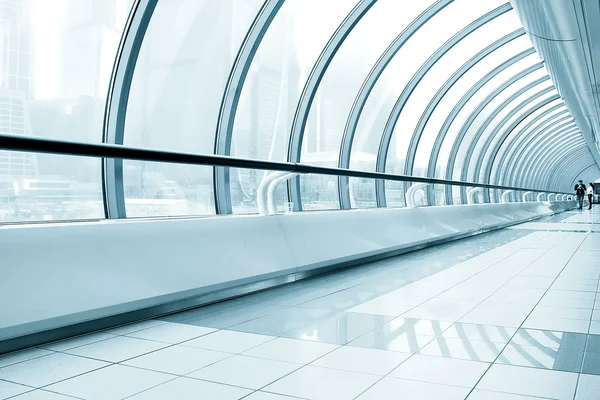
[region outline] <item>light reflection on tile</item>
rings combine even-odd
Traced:
[[[499,343],[479,341],[459,339],[449,338],[437,338],[420,350],[419,354],[427,355],[476,361],[489,362],[493,362],[500,353],[505,344]]]
[[[558,349],[548,347],[534,346],[524,346],[510,343],[503,351],[498,359],[498,363],[502,364],[522,366],[572,372],[580,372],[583,360],[583,350],[566,349],[562,348]]]

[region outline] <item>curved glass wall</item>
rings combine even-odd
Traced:
[[[565,183],[547,177],[554,172],[566,176],[595,162],[583,139],[509,2],[502,0],[430,0],[418,1],[376,0],[0,0],[0,134],[92,143],[120,144],[129,147],[309,165],[511,186],[534,185],[523,189],[558,191]],[[196,165],[173,162],[125,161],[112,164],[99,158],[30,153],[0,150],[0,222],[90,219],[116,217],[212,216],[216,213],[253,214],[284,210],[319,210],[405,206],[409,182],[329,175],[306,174]],[[426,187],[415,196],[419,205],[459,204],[465,201],[466,187],[450,183]],[[480,191],[478,201],[498,201],[502,190]],[[561,157],[582,153],[576,166],[562,170]],[[554,150],[557,145],[571,152],[565,156]],[[600,173],[596,167],[589,167],[585,174]]]

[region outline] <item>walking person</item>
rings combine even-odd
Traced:
[[[582,210],[584,200],[586,192],[586,188],[581,179],[575,187],[575,189],[579,206],[579,210]]]
[[[593,183],[589,183],[589,185],[587,189],[587,194],[589,203],[589,207],[588,210],[591,210],[592,208],[594,193],[594,187]]]

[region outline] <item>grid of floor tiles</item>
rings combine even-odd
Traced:
[[[591,232],[533,231],[526,226],[439,247],[166,317],[60,342],[0,357],[0,397],[20,400],[113,399],[231,399],[270,400],[312,399],[316,400],[457,399],[481,400],[600,399],[600,275],[600,235]],[[571,213],[560,224],[579,224],[583,214]]]

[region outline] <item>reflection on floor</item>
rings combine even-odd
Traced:
[[[597,295],[600,275],[600,234],[593,233],[600,216],[586,211],[565,213],[549,219],[442,246],[159,319],[126,326],[0,357],[0,397],[22,400],[111,399],[211,399],[288,400],[295,399],[338,400],[434,399],[505,400],[566,399],[600,399],[600,299]]]

